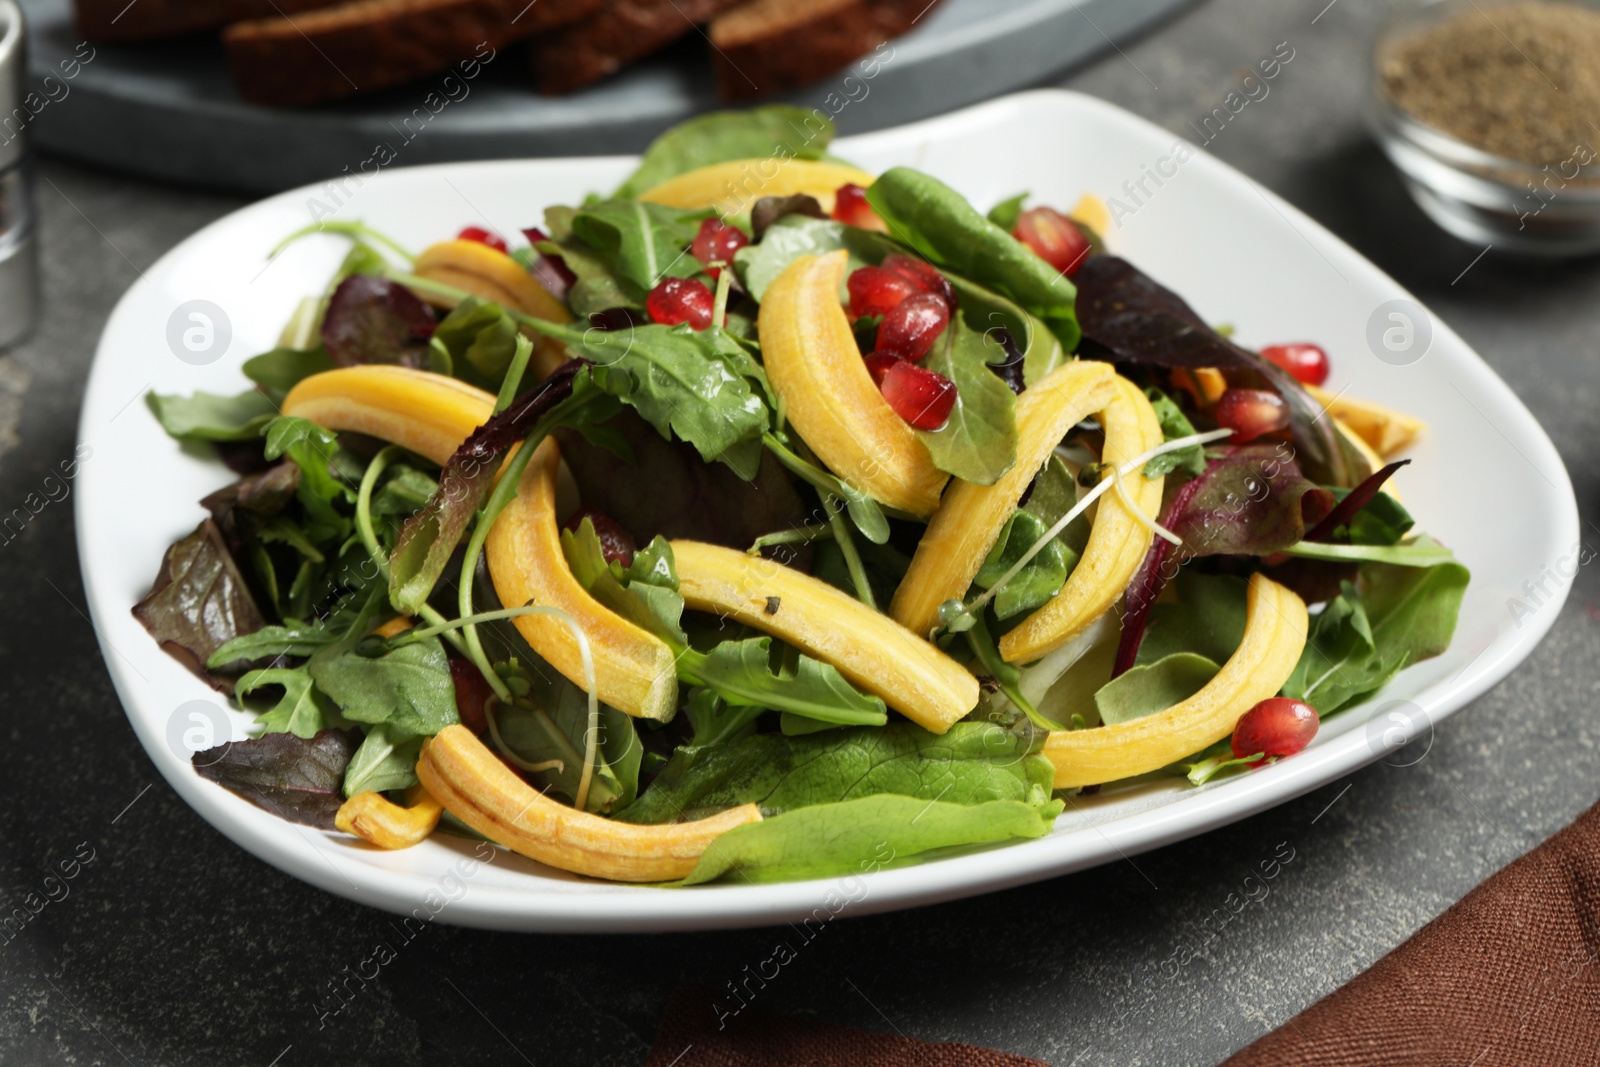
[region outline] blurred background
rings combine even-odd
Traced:
[[[95,856],[71,890],[14,938],[0,933],[0,1063],[177,1064],[641,1063],[668,995],[684,979],[711,985],[770,952],[771,932],[558,939],[432,927],[334,1020],[313,1011],[328,982],[388,934],[388,916],[320,892],[265,865],[214,832],[161,782],[132,736],[100,660],[78,576],[70,503],[55,503],[0,548],[0,672],[9,699],[5,769],[0,788],[0,912],[33,887],[42,868],[86,843]],[[1600,583],[1586,567],[1552,634],[1509,680],[1439,728],[1429,745],[1236,825],[1122,864],[958,903],[844,922],[787,971],[772,1010],[1014,1051],[1057,1064],[1215,1064],[1349,979],[1475,885],[1588,807],[1600,761],[1586,711],[1600,683]],[[394,167],[451,159],[634,151],[672,121],[756,93],[833,110],[809,79],[839,55],[772,54],[772,21],[809,5],[732,5],[632,59],[648,31],[603,48],[560,27],[407,75],[398,86],[341,86],[303,66],[306,49],[271,18],[131,40],[120,20],[181,14],[177,0],[84,4],[100,35],[89,41],[65,0],[22,0],[33,29],[23,88],[0,109],[0,498],[20,500],[71,451],[83,383],[100,330],[123,291],[180,239],[263,193],[337,177],[389,143]],[[1585,460],[1600,423],[1590,359],[1600,332],[1600,262],[1582,256],[1584,189],[1561,195],[1504,157],[1518,146],[1429,139],[1372,103],[1372,47],[1397,9],[1382,0],[1080,0],[947,0],[923,13],[908,9],[888,46],[881,25],[862,37],[883,68],[837,115],[844,134],[895,125],[1021,88],[1062,87],[1106,99],[1199,144],[1205,120],[1263,56],[1287,45],[1294,62],[1203,148],[1304,210],[1396,278],[1476,348],[1541,420],[1566,461],[1586,516],[1597,494]],[[1198,926],[1280,845],[1294,853],[1269,894],[1211,938]],[[1486,187],[1528,194],[1555,232],[1526,247],[1515,201],[1484,207]],[[382,36],[331,24],[321,44],[383,59]],[[528,49],[557,49],[570,85],[537,86]],[[1493,486],[1463,486],[1492,509]],[[1471,117],[1486,104],[1445,100]]]

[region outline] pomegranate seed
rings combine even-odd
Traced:
[[[1071,219],[1052,208],[1040,207],[1023,212],[1012,235],[1060,272],[1072,277],[1091,250],[1090,242]]]
[[[1290,374],[1302,383],[1318,386],[1322,385],[1329,377],[1330,363],[1327,354],[1320,346],[1310,343],[1290,343],[1262,348],[1259,354]]]
[[[899,253],[892,253],[884,257],[880,265],[884,268],[904,275],[912,280],[921,291],[941,297],[952,311],[958,306],[956,295],[952,284],[938,269],[928,262]]]
[[[1238,720],[1230,744],[1235,758],[1242,759],[1259,753],[1267,757],[1283,758],[1301,752],[1315,736],[1319,725],[1318,713],[1312,705],[1284,697],[1273,697],[1260,701]]]
[[[833,214],[834,219],[859,228],[883,231],[886,227],[867,199],[864,188],[853,183],[847,183],[838,189]]]
[[[1268,390],[1229,388],[1217,401],[1214,414],[1218,424],[1234,431],[1231,443],[1246,443],[1266,434],[1284,429],[1290,424],[1289,408],[1280,396]]]
[[[943,426],[948,420],[957,398],[957,388],[947,377],[908,362],[899,361],[886,369],[880,389],[886,401],[911,426],[925,430],[935,430]]]
[[[728,225],[719,219],[711,218],[703,221],[691,247],[692,254],[709,268],[708,273],[713,277],[719,277],[720,270],[717,264],[730,265],[736,252],[750,243],[745,234],[736,227]]]
[[[651,318],[655,323],[672,326],[687,323],[695,330],[703,330],[711,326],[715,305],[714,295],[704,284],[694,279],[678,278],[667,278],[650,291],[647,298],[647,309]]]
[[[461,722],[476,734],[482,735],[488,732],[488,724],[485,707],[495,695],[479,668],[470,660],[462,658],[451,658],[448,662],[453,684],[458,715]]]
[[[634,539],[629,532],[610,516],[593,507],[580,507],[563,523],[563,529],[576,532],[586,519],[592,523],[601,545],[603,555],[607,562],[618,563],[625,568],[631,566],[636,550]]]
[[[850,298],[850,313],[853,318],[886,315],[903,301],[920,291],[918,285],[902,273],[878,267],[865,266],[850,275],[847,285]]]
[[[912,362],[917,362],[925,357],[949,324],[950,310],[942,299],[930,293],[920,293],[906,299],[888,312],[879,328],[877,338],[877,351],[895,353]]]
[[[903,357],[896,353],[888,352],[875,352],[864,357],[865,364],[875,384],[882,389],[885,376],[891,367],[904,361]]]
[[[480,243],[503,253],[508,252],[508,245],[502,238],[492,232],[480,227],[473,226],[462,229],[456,239]]]

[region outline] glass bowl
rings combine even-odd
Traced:
[[[1480,4],[1474,0],[1404,0],[1396,5],[1376,35],[1369,59],[1368,122],[1385,153],[1395,165],[1414,200],[1440,227],[1462,240],[1538,256],[1563,257],[1600,252],[1600,134],[1592,141],[1575,147],[1567,159],[1536,165],[1490,154],[1400,110],[1384,93],[1381,67],[1390,50],[1406,38],[1462,11],[1490,14],[1518,3]],[[1575,6],[1594,7],[1598,5],[1565,0]]]

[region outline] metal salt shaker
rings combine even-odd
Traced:
[[[36,219],[32,200],[31,159],[27,151],[26,125],[31,116],[24,104],[26,93],[25,35],[22,14],[14,0],[0,0],[0,350],[9,347],[27,335],[34,325],[38,302],[38,286],[36,252]]]

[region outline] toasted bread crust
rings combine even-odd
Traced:
[[[80,31],[88,40],[113,42],[156,39],[215,29],[236,21],[276,17],[334,4],[340,0],[140,0],[132,5],[126,0],[75,0],[76,21]]]
[[[399,84],[446,69],[461,60],[489,61],[506,45],[587,15],[600,0],[416,0],[356,0],[289,17],[240,22],[222,34],[238,89],[245,100],[270,106],[295,106],[328,101]]]
[[[737,5],[742,0],[606,0],[584,19],[534,41],[531,58],[540,90],[547,94],[562,94],[603,79],[630,63],[652,53],[695,30],[696,26]]]
[[[725,100],[740,100],[804,86],[839,71],[889,39],[909,31],[937,0],[794,0],[752,0],[712,21],[709,31],[718,89]]]

